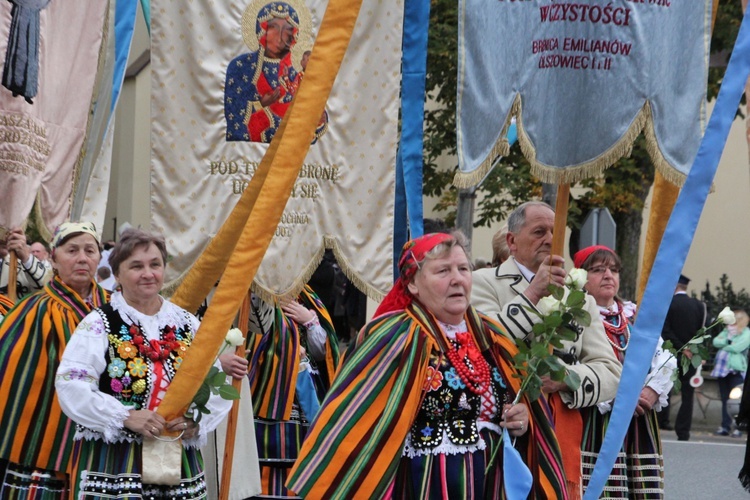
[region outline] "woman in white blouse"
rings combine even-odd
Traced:
[[[72,336],[57,372],[56,388],[62,410],[77,423],[76,439],[80,456],[73,477],[77,478],[74,498],[163,498],[194,499],[206,498],[202,459],[199,448],[205,441],[207,433],[216,427],[231,407],[231,402],[212,395],[207,405],[210,412],[197,422],[185,416],[167,422],[156,411],[199,326],[196,316],[160,297],[167,253],[164,237],[132,228],[124,233],[110,255],[110,265],[123,291],[113,293],[110,303],[89,314],[80,324]],[[181,480],[177,486],[146,484],[141,480],[143,440],[169,439],[161,436],[169,432],[182,432]]]
[[[635,412],[616,462],[603,491],[602,497],[630,499],[659,499],[664,497],[663,466],[663,456],[656,412],[668,404],[667,398],[673,384],[671,377],[676,367],[676,359],[668,352],[663,350],[660,338],[657,349],[652,360],[650,372],[642,389]],[[597,302],[607,338],[615,354],[622,363],[625,358],[630,340],[630,326],[634,319],[636,304],[619,298],[621,261],[618,255],[606,246],[598,245],[585,248],[575,254],[574,261],[575,267],[585,269],[589,275],[585,289]],[[585,489],[591,476],[608,425],[613,401],[608,401],[583,411],[584,431],[582,447],[583,484]]]

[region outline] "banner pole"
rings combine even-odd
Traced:
[[[15,303],[18,301],[16,285],[17,283],[17,256],[15,250],[10,250],[8,255],[9,261],[9,268],[10,266],[8,281],[8,297]]]
[[[220,493],[220,500],[228,500],[230,491],[234,451],[237,427],[238,424],[239,400],[234,400],[232,407],[228,416],[221,478],[219,483]],[[251,297],[249,290],[243,301],[239,312],[238,323],[239,328],[248,335],[249,316]],[[232,386],[240,392],[241,384],[247,382],[245,377],[238,379],[233,379]],[[235,354],[239,356],[245,356],[245,344],[242,344],[237,347]]]
[[[564,248],[569,200],[570,184],[568,183],[558,184],[558,186],[555,209],[555,219],[553,232],[552,251],[552,255],[557,255],[564,256]]]

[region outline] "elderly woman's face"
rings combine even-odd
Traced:
[[[52,259],[52,265],[63,282],[74,289],[82,289],[88,287],[94,278],[101,256],[96,239],[91,234],[83,233],[69,239],[63,244],[57,247],[54,251]]]
[[[412,282],[408,284],[408,290],[416,298],[442,322],[455,325],[460,323],[469,305],[472,281],[471,267],[465,252],[461,247],[455,245],[447,256],[434,259],[426,259],[421,265],[421,269],[416,273]]]
[[[615,297],[619,291],[620,281],[619,269],[616,265],[613,260],[596,262],[587,269],[588,276],[587,283],[585,287],[589,294],[593,296],[597,304],[603,307],[607,307],[613,304]]]
[[[157,246],[152,243],[147,246],[137,246],[129,257],[120,263],[116,276],[118,281],[122,288],[122,292],[126,300],[133,299],[140,301],[151,299],[157,296],[163,285],[164,273],[164,263],[162,255]]]

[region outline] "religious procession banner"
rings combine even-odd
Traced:
[[[517,117],[518,139],[535,175],[545,182],[565,183],[596,175],[629,152],[635,138],[644,131],[652,161],[669,181],[680,184],[694,160],[705,123],[705,109],[712,0],[675,1],[671,0],[461,0],[459,7],[458,150],[460,171],[453,182],[460,187],[474,186],[486,175],[499,155],[508,155],[506,135],[513,116]]]
[[[2,84],[0,88],[0,200],[0,227],[6,229],[23,224],[36,201],[38,216],[42,222],[40,229],[51,234],[55,226],[69,218],[71,199],[81,159],[81,154],[88,126],[100,60],[100,52],[110,5],[108,0],[15,0],[11,2],[0,2],[0,53],[3,57]]]
[[[301,84],[327,2],[323,0],[248,0],[232,2],[152,0],[152,226],[165,234],[172,257],[168,279],[173,287],[191,266],[221,226],[251,179]],[[383,295],[392,285],[392,236],[403,4],[395,2],[369,4],[360,11],[354,33],[324,112],[320,115],[314,137],[272,241],[255,279],[256,291],[267,298],[296,294],[314,271],[326,247],[332,248],[347,276],[375,299]]]
[[[95,91],[97,98],[92,111],[89,128],[84,145],[84,151],[71,207],[71,220],[84,220],[92,222],[101,230],[104,224],[109,191],[115,124],[115,112],[123,82],[132,43],[138,9],[138,3],[132,0],[112,0],[110,4],[107,29],[108,36],[102,46],[99,75]]]

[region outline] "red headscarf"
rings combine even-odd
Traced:
[[[375,313],[375,317],[391,311],[403,310],[411,304],[413,298],[406,287],[416,273],[426,254],[438,245],[455,239],[452,235],[445,233],[430,233],[409,241],[403,247],[399,260],[399,268],[400,276],[395,282],[393,287],[380,304]]]
[[[588,258],[592,254],[597,251],[602,250],[610,253],[615,255],[614,251],[608,247],[603,245],[593,245],[580,250],[574,255],[573,259],[575,268],[581,268],[584,263]]]

